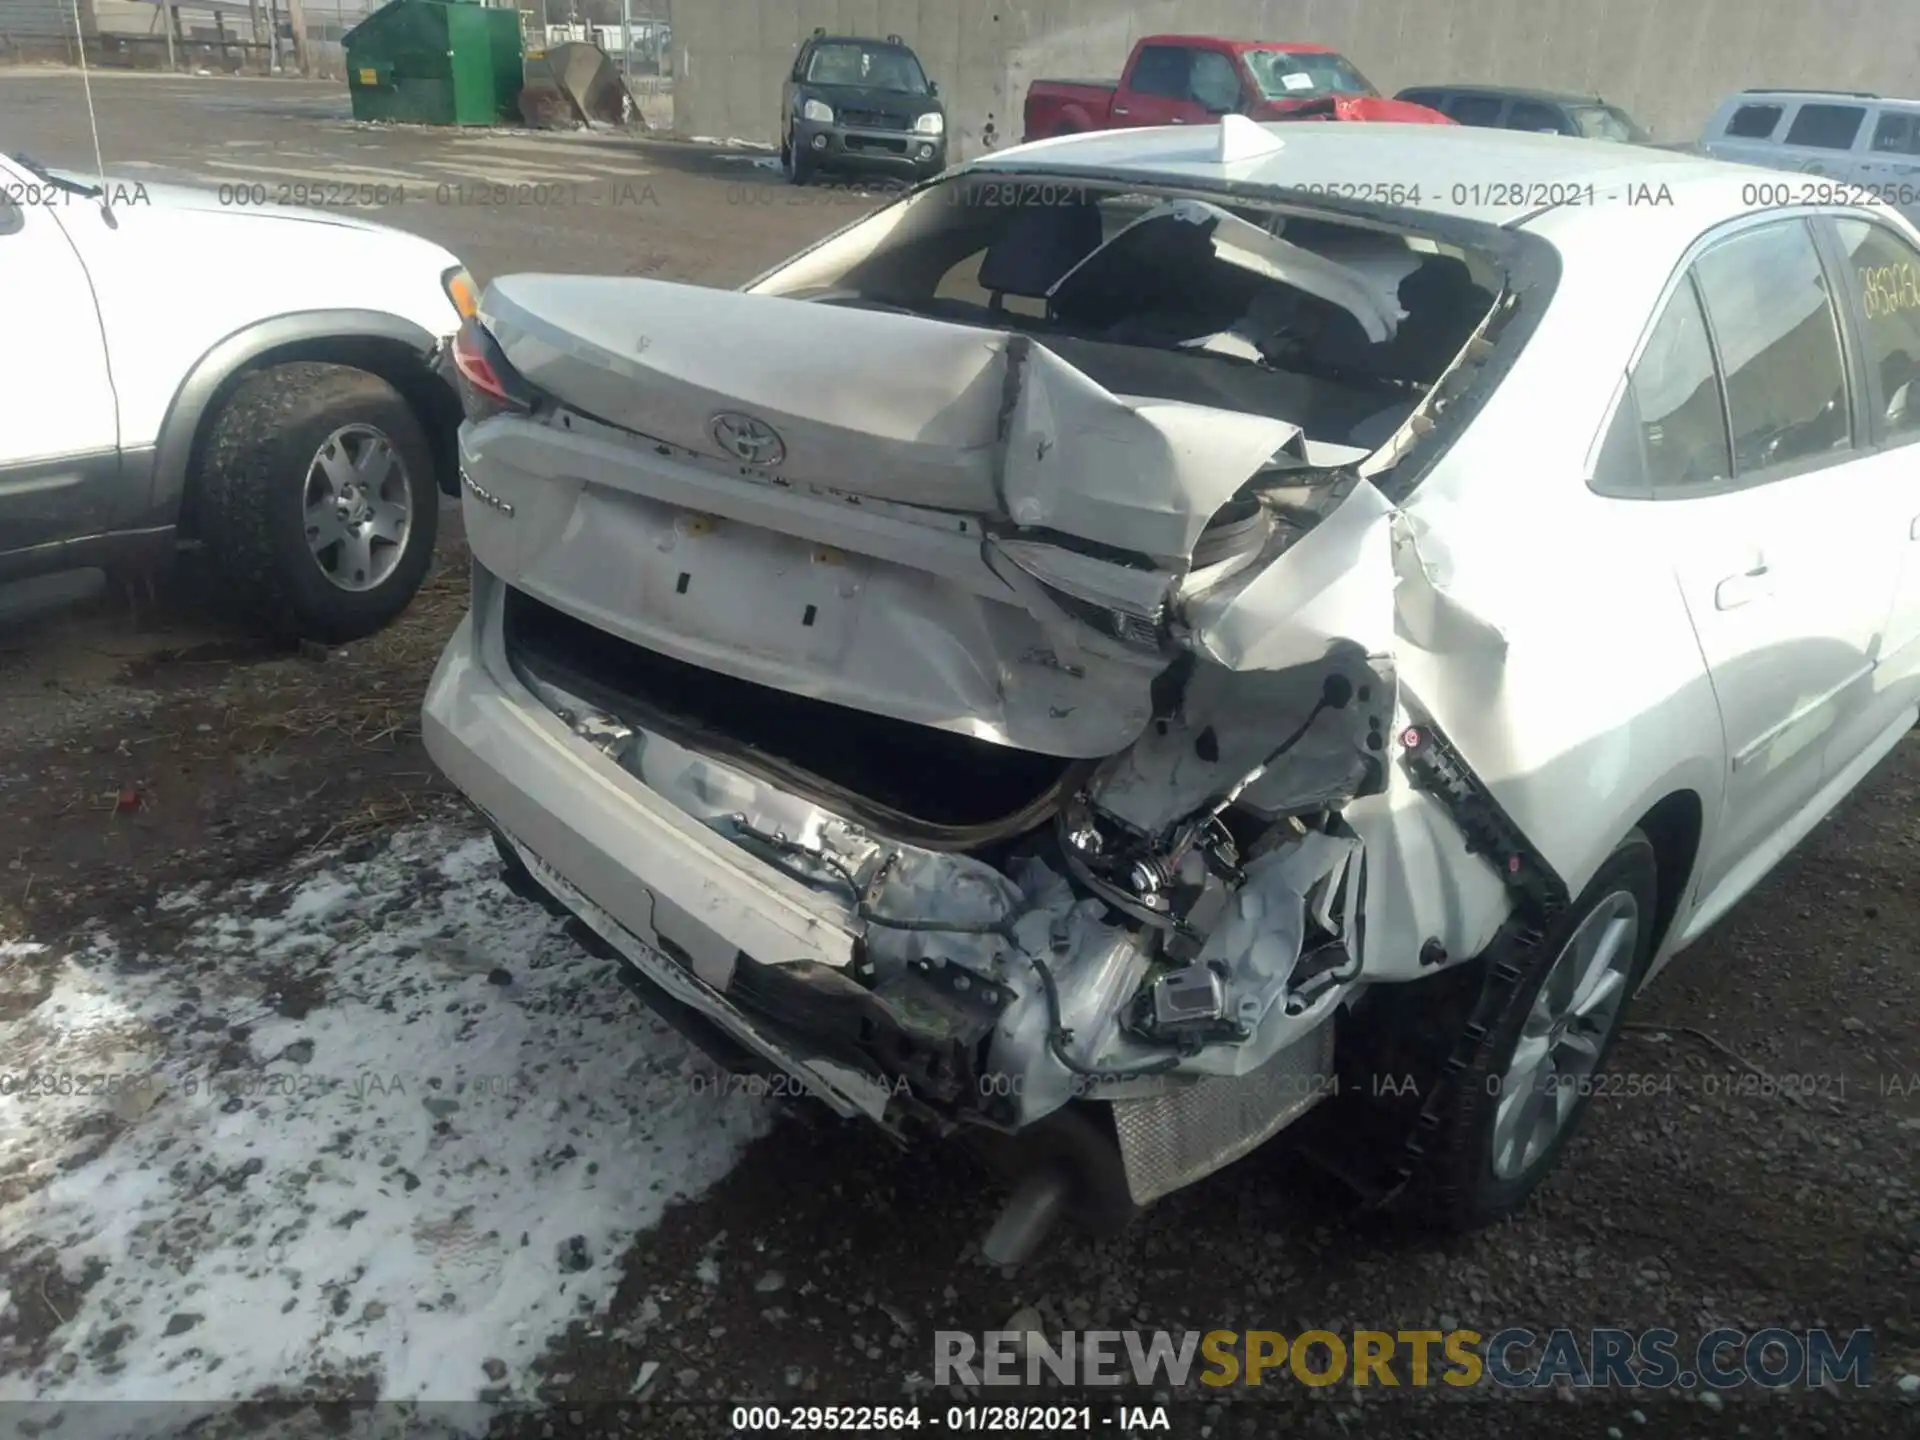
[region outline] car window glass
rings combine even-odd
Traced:
[[[1764,226],[1733,236],[1701,255],[1695,267],[1725,381],[1737,476],[1838,450],[1851,442],[1851,421],[1835,318],[1817,252],[1806,223],[1798,220]]]
[[[1243,53],[1246,63],[1263,95],[1270,99],[1313,99],[1331,94],[1372,95],[1377,93],[1372,84],[1345,57],[1333,52],[1288,51],[1269,49],[1252,49]]]
[[[1189,98],[1210,110],[1222,111],[1234,109],[1240,100],[1239,76],[1233,63],[1226,55],[1210,51],[1200,51],[1193,54],[1189,79]]]
[[[1801,106],[1788,131],[1784,144],[1845,151],[1852,146],[1865,116],[1864,107],[1814,103],[1808,103]]]
[[[1189,52],[1183,48],[1167,46],[1150,46],[1142,50],[1135,66],[1130,88],[1140,93],[1182,99],[1186,98],[1189,63]]]
[[[1683,282],[1669,300],[1630,376],[1630,397],[1639,417],[1649,482],[1656,496],[1724,484],[1731,476],[1725,417],[1709,341],[1693,284]]]
[[[1550,106],[1534,102],[1516,100],[1511,107],[1505,128],[1527,131],[1549,131],[1560,134],[1567,128],[1559,112]]]
[[[1920,156],[1920,112],[1886,111],[1879,116],[1870,146],[1874,152]]]
[[[1868,367],[1878,378],[1886,433],[1892,437],[1920,433],[1920,256],[1904,239],[1882,226],[1850,219],[1837,221],[1836,228],[1847,259],[1846,277],[1864,324]]]
[[[1613,106],[1581,106],[1572,110],[1572,118],[1578,133],[1587,138],[1601,139],[1625,143],[1641,143],[1648,139],[1647,133],[1623,111]]]
[[[916,60],[907,52],[891,46],[871,46],[855,42],[820,44],[811,57],[806,74],[808,81],[815,84],[869,88],[903,93],[924,94],[926,89],[925,77]]]
[[[1728,123],[1725,133],[1729,138],[1763,139],[1770,137],[1778,125],[1784,109],[1778,104],[1749,104],[1738,107]]]
[[[1397,98],[1409,103],[1418,104],[1437,109],[1445,102],[1445,92],[1415,89],[1410,89],[1400,93]]]
[[[1448,112],[1457,123],[1469,126],[1492,127],[1498,124],[1503,102],[1498,97],[1463,95],[1455,98]]]
[[[19,208],[3,196],[0,196],[0,236],[8,235],[23,228],[23,216]]]

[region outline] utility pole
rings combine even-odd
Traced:
[[[291,28],[296,61],[303,79],[311,76],[309,48],[304,16],[303,0],[287,0],[287,9]]]
[[[631,58],[632,42],[630,0],[621,0],[621,38],[622,42],[621,73],[624,81],[631,87]]]
[[[178,68],[176,55],[173,8],[171,3],[163,3],[160,7],[162,21],[166,36],[168,64],[169,72],[177,72]]]

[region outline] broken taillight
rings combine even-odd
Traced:
[[[534,410],[538,392],[514,371],[498,344],[476,317],[465,319],[453,342],[450,351],[466,420],[476,422],[501,413],[529,414]]]

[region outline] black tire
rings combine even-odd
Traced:
[[[806,186],[810,184],[816,172],[816,167],[803,150],[799,148],[789,139],[784,152],[785,164],[784,168],[787,181],[796,186]]]
[[[1589,915],[1623,895],[1632,901],[1636,923],[1621,1001],[1613,1013],[1591,1074],[1603,1073],[1636,990],[1651,958],[1657,887],[1656,857],[1651,843],[1636,829],[1609,856],[1580,897],[1532,944],[1506,954],[1490,951],[1484,958],[1484,984],[1490,987],[1490,1012],[1478,1034],[1467,1031],[1465,1067],[1442,1082],[1433,1117],[1439,1122],[1419,1140],[1420,1153],[1400,1208],[1411,1218],[1451,1231],[1471,1231],[1512,1216],[1549,1172],[1583,1119],[1592,1086],[1567,1084],[1571,1105],[1553,1138],[1519,1173],[1503,1176],[1494,1167],[1494,1128],[1507,1074],[1529,1014],[1555,962]]]
[[[203,567],[214,571],[225,588],[223,602],[276,638],[339,643],[367,636],[385,627],[410,603],[432,564],[440,503],[431,450],[418,418],[397,390],[376,375],[342,365],[301,362],[267,367],[244,376],[211,425],[190,503]],[[404,487],[411,509],[407,533],[389,573],[365,590],[344,589],[330,580],[308,544],[303,499],[309,470],[329,438],[345,426],[365,427],[385,437],[405,471]]]

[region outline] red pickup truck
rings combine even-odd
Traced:
[[[1024,107],[1026,141],[1110,128],[1213,123],[1223,114],[1236,113],[1260,121],[1285,119],[1450,124],[1452,119],[1429,107],[1384,97],[1342,54],[1319,46],[1184,35],[1155,35],[1138,41],[1118,82],[1037,79],[1030,84]]]

